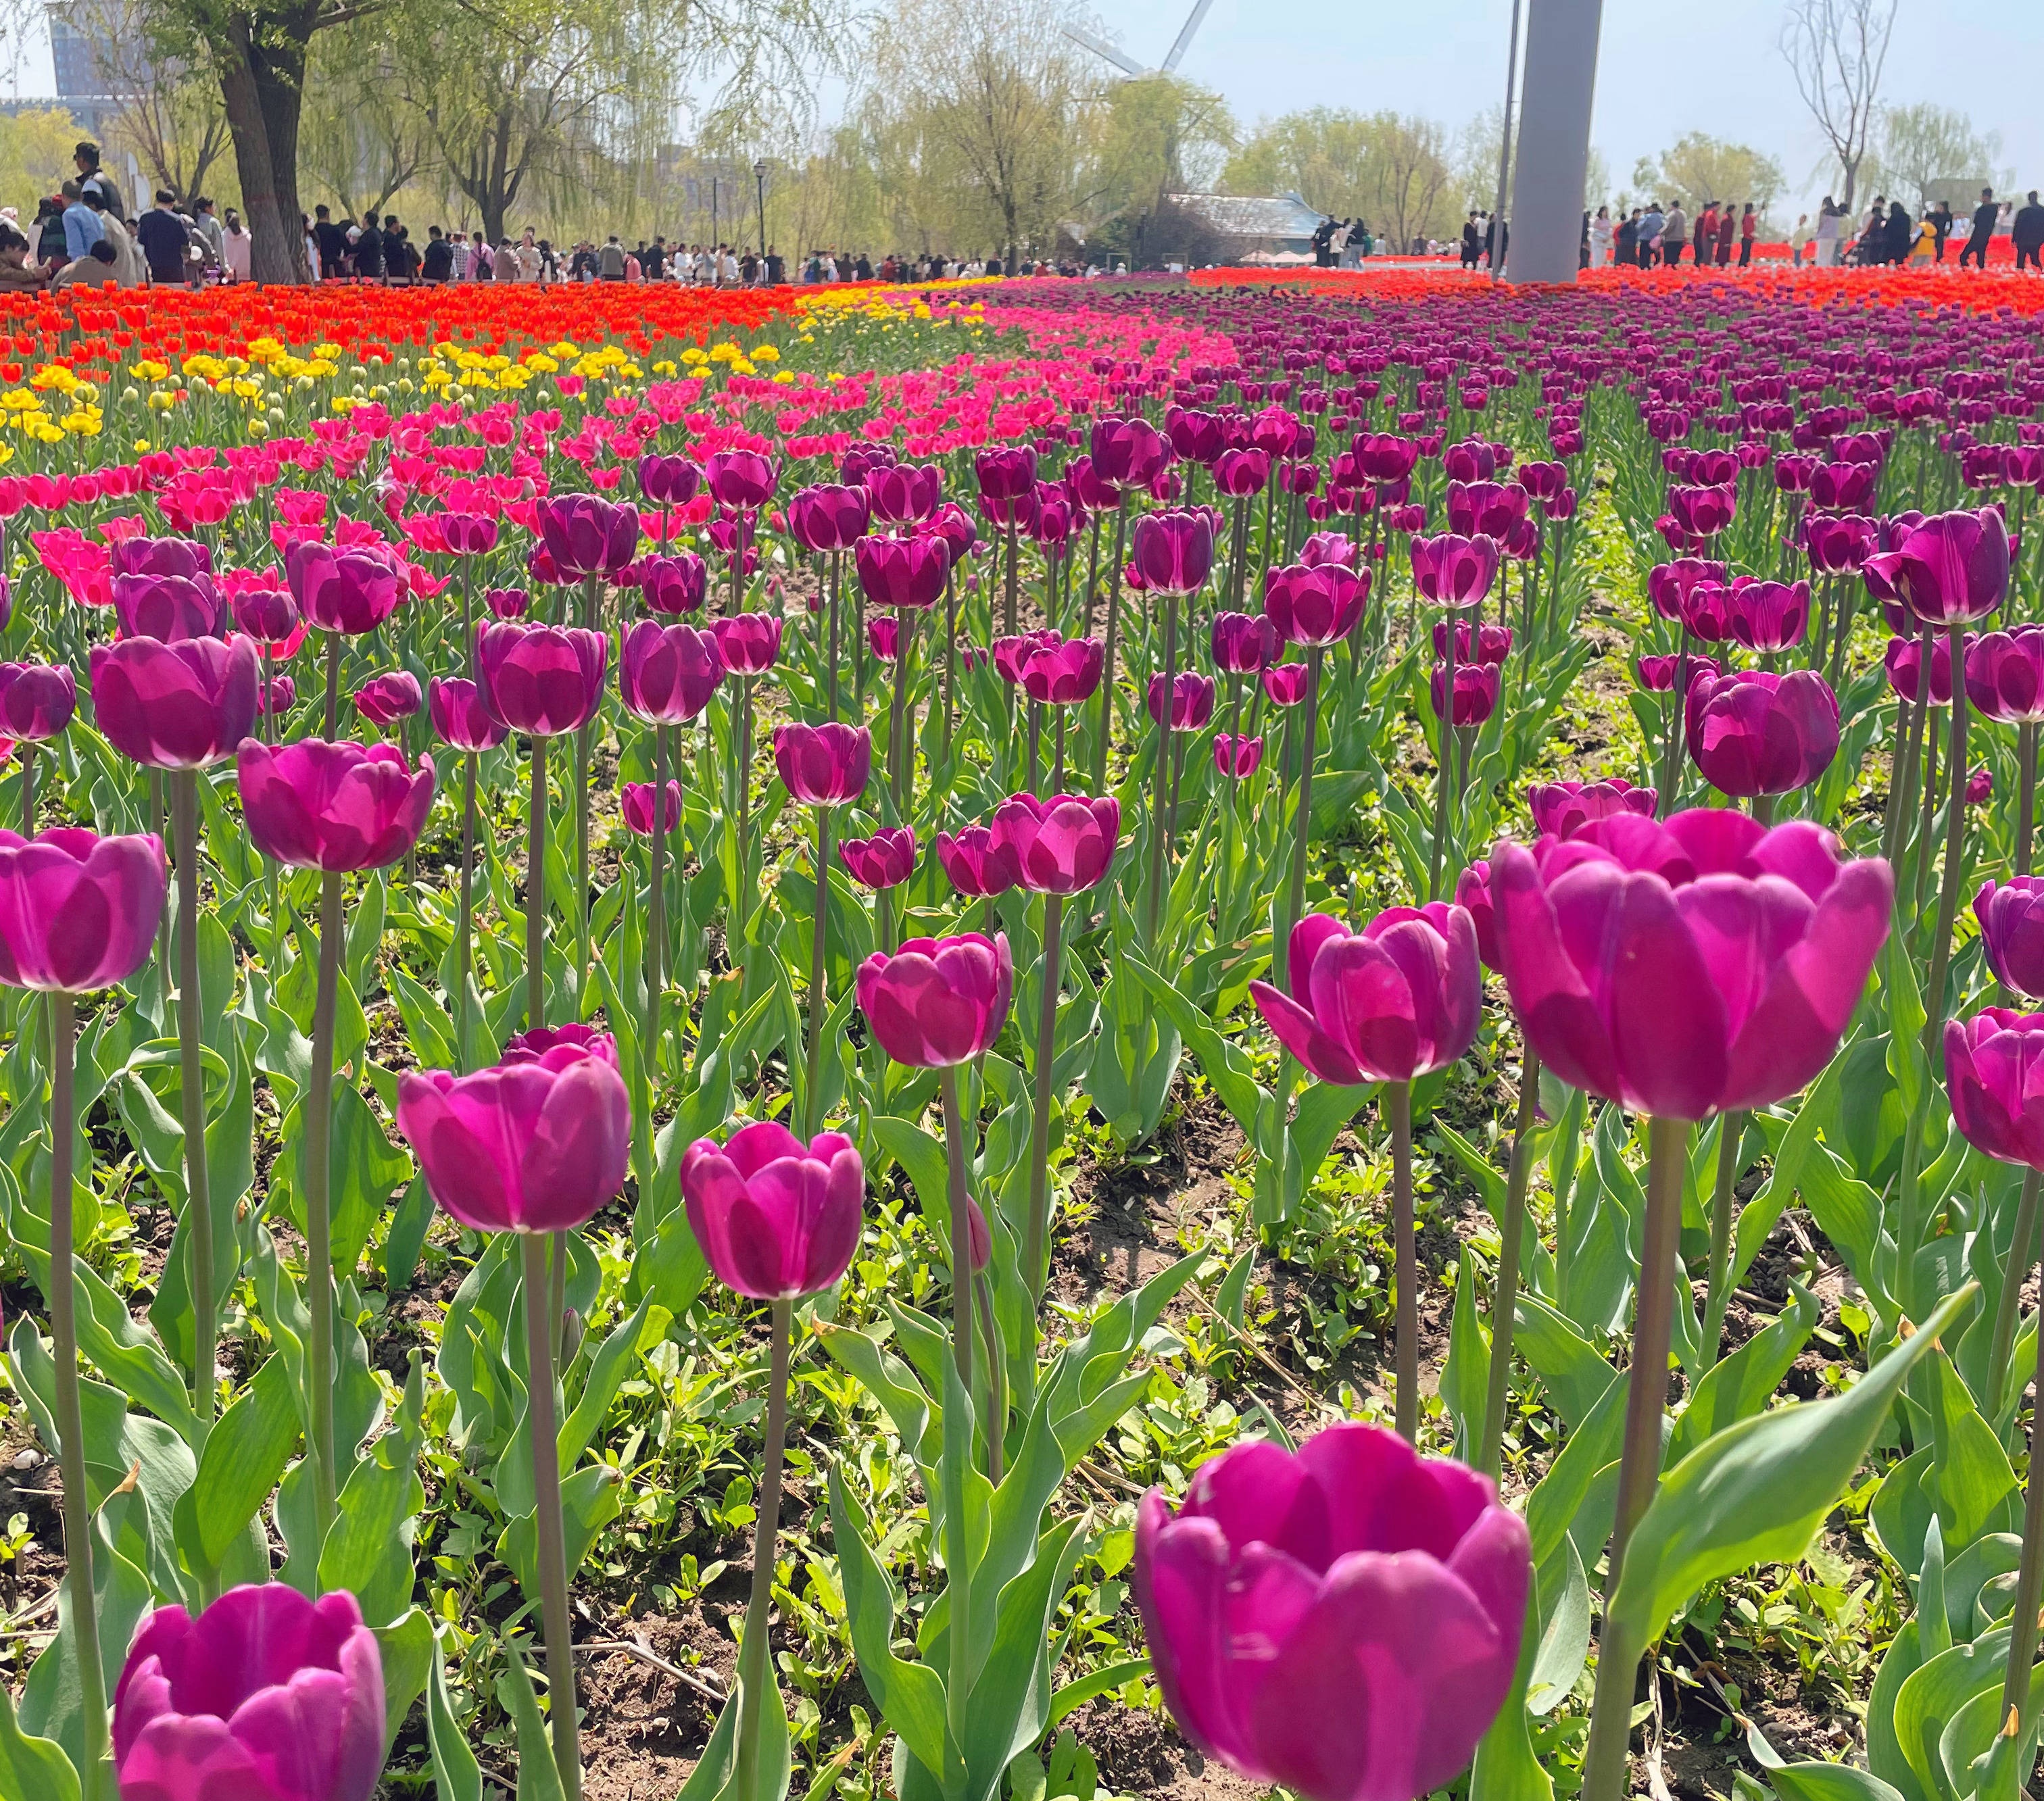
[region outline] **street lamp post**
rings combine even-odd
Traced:
[[[764,185],[769,165],[764,158],[755,162],[754,169],[757,184],[759,235],[760,240],[759,251],[762,281],[763,285],[766,271],[766,239],[764,212]]]

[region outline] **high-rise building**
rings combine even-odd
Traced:
[[[57,0],[46,7],[57,97],[75,113],[83,131],[97,136],[118,109],[123,96],[140,90],[148,80],[149,63],[145,48],[134,35],[133,17],[101,0]]]

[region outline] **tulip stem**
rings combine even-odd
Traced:
[[[1305,887],[1308,843],[1310,833],[1314,743],[1324,647],[1315,644],[1308,651],[1307,689],[1303,703],[1302,747],[1295,819],[1295,831],[1285,924],[1287,937],[1302,915]],[[1285,946],[1274,941],[1272,953],[1274,963],[1284,955]]]
[[[35,835],[35,777],[34,746],[25,741],[20,748],[22,773],[22,792],[21,832],[25,838]]]
[[[912,630],[915,616],[905,609],[897,609],[897,652],[890,704],[889,755],[897,817],[905,824],[912,761],[912,732],[904,728],[905,690],[909,678]]]
[[[2024,721],[2018,726],[2019,796],[2018,831],[2015,856],[2015,874],[2020,877],[2030,874],[2033,844],[2037,766],[2037,732],[2034,721]]]
[[[579,1801],[581,1783],[578,1715],[562,1505],[548,1293],[548,1250],[545,1235],[519,1233],[527,1331],[528,1419],[536,1495],[536,1553],[548,1673],[552,1744],[567,1801]]]
[[[195,1329],[193,1370],[193,1397],[202,1445],[213,1421],[215,1374],[214,1254],[205,1138],[206,1111],[202,1035],[204,1012],[198,975],[198,774],[191,769],[171,773],[171,799],[177,844],[179,907],[178,978],[182,1115],[187,1190],[186,1219],[190,1238],[190,1276]]]
[[[1016,522],[1014,513],[1014,502],[1011,500],[1007,505],[1008,516],[1005,536],[1005,556],[1004,561],[1004,620],[1005,634],[1012,638],[1018,632],[1018,582],[1019,570]]]
[[[1034,1073],[1035,1088],[1030,1154],[1030,1198],[1024,1276],[1035,1302],[1039,1304],[1047,1280],[1046,1261],[1048,1219],[1047,1153],[1055,1074],[1056,1004],[1059,991],[1062,895],[1050,892],[1044,896],[1042,982]]]
[[[1005,1462],[1005,1438],[1008,1414],[999,1327],[993,1315],[990,1286],[984,1273],[976,1271],[973,1278],[982,1346],[987,1364],[986,1415],[986,1419],[988,1479],[997,1489],[1001,1482]]]
[[[1930,974],[1925,995],[1927,1016],[1923,1041],[1925,1054],[1934,1069],[1947,1013],[1946,988],[1961,874],[1967,758],[1967,712],[1962,643],[1963,626],[1954,624],[1948,630],[1953,676],[1950,742],[1946,854]]]
[[[1447,614],[1443,683],[1439,718],[1438,771],[1435,824],[1430,855],[1428,900],[1440,900],[1450,811],[1450,793],[1454,762],[1454,685],[1457,657],[1457,621],[1452,611]]]
[[[1501,1236],[1500,1260],[1493,1299],[1490,1355],[1485,1419],[1476,1461],[1477,1469],[1496,1480],[1500,1473],[1504,1414],[1507,1406],[1527,1193],[1532,1164],[1532,1136],[1537,1118],[1539,1065],[1537,1054],[1528,1042],[1523,1047],[1520,1086]]]
[[[1999,1414],[2006,1398],[2008,1369],[2020,1308],[2020,1291],[2033,1261],[2039,1205],[2040,1172],[2033,1168],[2025,1171],[1990,1344],[1987,1416],[1992,1420]]]
[[[759,1724],[765,1685],[770,1678],[770,1638],[771,1605],[787,1417],[787,1393],[791,1355],[793,1302],[783,1300],[770,1303],[770,1344],[767,1418],[755,1530],[752,1578],[741,1646],[736,1795],[748,1800],[757,1793]]]
[[[1639,1661],[1645,1646],[1627,1619],[1610,1604],[1619,1588],[1626,1544],[1658,1488],[1678,1243],[1689,1123],[1655,1116],[1650,1123],[1650,1167],[1643,1252],[1637,1301],[1615,1522],[1610,1549],[1597,1671],[1581,1801],[1618,1801],[1625,1792],[1631,1711]]]
[[[1700,1375],[1716,1365],[1730,1292],[1730,1267],[1736,1180],[1742,1168],[1740,1156],[1747,1115],[1737,1112],[1726,1114],[1721,1119],[1717,1170],[1711,1219],[1708,1278],[1701,1336]]]
[[[547,906],[545,866],[548,794],[545,771],[547,739],[536,735],[529,739],[530,789],[526,904],[527,1029],[536,1030],[545,1023],[544,954]]]
[[[1385,1097],[1389,1112],[1393,1143],[1396,1297],[1395,1347],[1397,1385],[1395,1406],[1397,1430],[1409,1443],[1416,1443],[1419,1393],[1417,1274],[1412,1157],[1411,1087],[1409,1080],[1385,1084]]]
[[[833,550],[829,559],[828,646],[826,664],[827,675],[828,718],[834,723],[839,717],[839,651],[840,633],[841,551]]]
[[[2039,1331],[2036,1384],[2037,1402],[2032,1420],[2032,1445],[2027,1480],[2023,1542],[2011,1626],[2011,1638],[2000,1711],[2004,1722],[2014,1719],[2023,1728],[2030,1725],[2032,1665],[2038,1639],[2040,1599],[2044,1599],[2044,1468],[2040,1468],[2039,1452],[2044,1449],[2038,1428],[2044,1415],[2044,1331]],[[2020,1276],[2012,1253],[2004,1292],[2020,1287]],[[2025,1188],[2026,1200],[2034,1189],[2038,1177],[2033,1171]]]
[[[460,1073],[469,1072],[472,1023],[471,971],[472,964],[473,875],[478,755],[471,751],[464,758],[465,773],[462,852],[459,889],[457,1000],[458,1040],[456,1061]]]
[[[827,1007],[828,874],[832,844],[831,809],[826,805],[816,808],[817,843],[815,870],[813,921],[805,1069],[805,1104],[807,1116],[806,1133],[812,1137],[821,1129],[824,1112],[819,1099],[821,1035]]]
[[[951,752],[957,656],[957,593],[955,569],[947,568],[944,596],[946,639],[943,699],[942,756],[947,763]]]
[[[1127,491],[1121,490],[1118,497],[1112,555],[1108,576],[1099,735],[1095,747],[1093,792],[1097,796],[1105,793],[1105,776],[1112,718],[1116,649],[1120,594],[1123,582],[1128,508]]]
[[[589,888],[590,804],[589,775],[595,730],[594,712],[575,734],[575,841],[578,876],[576,902],[577,958],[576,1005],[578,1011],[585,1005],[591,953]],[[586,578],[583,586],[582,628],[591,632],[597,628],[599,617],[598,578],[593,574]]]
[[[107,1706],[95,1603],[90,1507],[87,1485],[75,1321],[73,1192],[75,997],[57,990],[48,995],[48,1018],[52,1046],[50,1279],[48,1300],[54,1343],[56,1422],[58,1434],[70,1615],[80,1684],[86,1761],[80,1773],[83,1801],[98,1801],[108,1750]]]
[[[1148,879],[1147,885],[1144,939],[1146,945],[1154,947],[1166,866],[1165,844],[1170,753],[1174,733],[1177,643],[1176,632],[1178,593],[1167,589],[1165,596],[1163,682],[1158,719],[1158,752],[1152,808]]]
[[[650,854],[650,920],[647,950],[647,1000],[641,1061],[647,1093],[647,1117],[650,1120],[659,1081],[658,1066],[667,929],[665,914],[665,804],[667,779],[667,727],[656,722],[653,727],[655,758],[654,802]]]
[[[325,667],[326,682],[324,718],[324,735],[329,742],[335,739],[337,732],[341,637],[338,631],[327,633]]]
[[[939,1093],[946,1134],[953,1307],[953,1350],[961,1384],[970,1393],[974,1329],[966,1158],[955,1066],[944,1066],[939,1071]],[[960,1746],[966,1742],[965,1719],[969,1696],[971,1633],[971,1590],[970,1557],[965,1521],[952,1514],[945,1519],[946,1558],[951,1607],[948,1622],[950,1652],[946,1711],[954,1738]]]
[[[337,1481],[334,1416],[334,1291],[332,1249],[329,1156],[336,1002],[341,957],[343,875],[331,870],[321,873],[319,965],[309,1077],[304,1119],[307,1235],[307,1277],[310,1327],[308,1381],[314,1469],[315,1544],[322,1545],[334,1519]]]

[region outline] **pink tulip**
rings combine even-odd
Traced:
[[[2025,624],[2010,632],[1992,632],[1968,641],[1964,647],[1965,685],[1969,699],[1983,716],[2002,724],[2034,724],[2044,720],[2044,626]],[[1939,647],[1949,662],[1949,644],[1940,639]],[[0,700],[0,712],[5,711],[5,700]]]
[[[1447,1787],[1466,1766],[1511,1688],[1531,1579],[1531,1544],[1524,1522],[1500,1503],[1489,1480],[1448,1460],[1422,1458],[1395,1433],[1358,1421],[1325,1427],[1293,1454],[1266,1439],[1245,1439],[1201,1466],[1175,1515],[1160,1488],[1147,1494],[1138,1512],[1133,1582],[1157,1677],[1170,1711],[1191,1738],[1259,1788],[1280,1783],[1310,1801],[1407,1801]]]
[[[1627,813],[1651,819],[1658,805],[1658,791],[1651,787],[1637,786],[1621,780],[1611,779],[1589,782],[1568,781],[1534,785],[1527,792],[1527,803],[1536,833],[1565,839],[1599,821]]]
[[[1210,648],[1215,667],[1224,673],[1256,675],[1270,666],[1282,652],[1283,643],[1276,624],[1267,616],[1226,612],[1216,614],[1210,629]]]
[[[399,670],[374,677],[355,692],[353,699],[359,713],[371,724],[384,730],[417,713],[423,701],[417,679],[407,671]]]
[[[1496,576],[1500,560],[1498,546],[1489,537],[1451,535],[1413,538],[1410,548],[1410,560],[1416,589],[1424,598],[1435,604],[1454,607],[1472,606],[1488,595]]]
[[[620,814],[628,830],[640,836],[651,836],[654,829],[654,786],[649,783],[624,783],[620,789]],[[671,831],[678,826],[684,811],[680,782],[670,780],[666,785],[659,823],[663,831]]]
[[[724,667],[713,633],[685,624],[665,624],[651,620],[638,622],[624,633],[618,668],[620,693],[625,708],[636,717],[656,725],[686,724],[700,716],[721,681]]]
[[[1196,732],[1204,729],[1212,718],[1215,695],[1213,679],[1192,672],[1179,673],[1172,684],[1168,730],[1174,732]],[[1152,721],[1164,724],[1164,677],[1160,674],[1151,677],[1145,698]]]
[[[865,491],[874,516],[894,525],[919,524],[933,517],[942,502],[943,472],[940,465],[889,465],[867,471],[864,479]]]
[[[1765,1105],[1800,1090],[1830,1061],[1889,928],[1893,881],[1884,861],[1842,862],[1836,839],[1816,825],[1797,820],[1769,829],[1736,811],[1697,808],[1659,823],[1624,814],[1586,827],[1568,841],[1543,838],[1533,850],[1500,842],[1490,867],[1500,956],[1514,1007],[1541,1062],[1570,1085],[1654,1115],[1683,1120]]]
[[[685,505],[694,499],[701,483],[702,473],[697,465],[682,455],[648,453],[640,455],[636,469],[642,496],[655,505],[669,507]]]
[[[90,682],[98,730],[117,751],[136,763],[159,769],[197,769],[229,756],[252,727],[256,714],[257,658],[252,642],[241,638],[231,643],[206,636],[167,644],[150,638],[131,638],[92,650]]]
[[[1020,666],[1020,683],[1029,698],[1046,704],[1064,705],[1082,703],[1096,693],[1104,670],[1105,650],[1099,640],[1086,638],[1047,643],[1039,641],[1024,659]]]
[[[1685,737],[1689,755],[1707,780],[1724,793],[1739,797],[1787,793],[1813,782],[1829,766],[1839,747],[1839,712],[1836,697],[1823,678],[1810,670],[1798,670],[1785,674],[1735,670],[1691,680],[1685,705]]]
[[[970,933],[938,939],[909,939],[892,955],[876,952],[859,966],[855,979],[858,1003],[878,1043],[893,1062],[911,1067],[942,1068],[969,1061],[990,1046],[1006,1019],[1012,989],[1012,961],[1007,937]]]
[[[150,637],[170,643],[189,638],[221,636],[229,616],[229,608],[210,578],[202,574],[192,576],[148,574],[115,575],[111,587],[118,633],[124,638]]]
[[[1266,695],[1276,706],[1288,707],[1300,704],[1306,695],[1309,669],[1306,663],[1278,664],[1264,670],[1261,680]]]
[[[643,602],[651,613],[671,616],[696,611],[702,606],[707,593],[708,572],[704,559],[693,552],[680,551],[644,558],[635,566]]]
[[[1316,566],[1293,565],[1271,568],[1265,576],[1264,613],[1278,635],[1288,643],[1303,647],[1331,645],[1344,639],[1362,616],[1370,594],[1373,577],[1371,570],[1354,570],[1335,563]]]
[[[1970,1019],[1947,1020],[1943,1031],[1946,1081],[1954,1121],[1967,1142],[1987,1156],[2044,1171],[2044,1016],[1990,1006]]]
[[[306,623],[317,628],[348,636],[363,636],[377,628],[392,615],[406,589],[401,567],[386,551],[363,549],[342,550],[313,540],[293,543],[286,554],[286,570],[290,589]]]
[[[278,747],[246,738],[239,749],[236,773],[248,831],[261,851],[289,866],[344,872],[385,866],[395,862],[415,844],[432,805],[436,778],[432,761],[421,756],[415,770],[394,745],[362,746],[309,738]]]
[[[512,729],[534,736],[551,737],[574,732],[593,719],[602,700],[609,640],[607,634],[580,628],[493,622],[477,627],[476,663],[484,706]]]
[[[776,767],[792,798],[811,806],[834,806],[857,800],[864,791],[870,772],[871,737],[867,728],[834,721],[816,726],[790,723],[776,727],[771,738]]]
[[[771,670],[778,657],[782,635],[782,621],[777,616],[764,613],[739,613],[711,621],[709,627],[725,670],[732,674],[757,676]]]
[[[1018,885],[1029,892],[1068,895],[1094,887],[1108,873],[1118,839],[1120,804],[1112,798],[1061,795],[1043,799],[1021,793],[1001,803],[995,811],[991,836],[995,847],[1005,846],[1015,860]]]
[[[1991,880],[1981,885],[1973,902],[1987,962],[1996,977],[2009,988],[2032,997],[2044,998],[2044,877],[2017,877],[2000,883]]]
[[[988,826],[969,826],[955,835],[940,831],[936,835],[935,847],[939,862],[957,893],[967,898],[990,898],[1008,891],[1019,882],[1020,873],[1011,843],[997,838]]]
[[[1453,724],[1458,728],[1473,727],[1486,722],[1495,710],[1500,691],[1500,670],[1498,665],[1479,662],[1458,663],[1454,672]],[[1443,709],[1447,666],[1444,662],[1433,665],[1430,682],[1430,701],[1438,719]]]
[[[509,730],[501,721],[493,718],[482,704],[480,692],[474,683],[463,679],[433,678],[429,685],[428,701],[429,715],[436,732],[451,749],[476,755],[504,743]]]
[[[1247,778],[1260,766],[1264,746],[1263,738],[1216,732],[1213,745],[1216,768],[1219,773],[1236,781]]]
[[[721,505],[736,510],[755,509],[770,500],[778,477],[778,467],[773,459],[758,452],[740,448],[713,452],[705,464],[705,482],[714,499]]]
[[[877,830],[870,839],[844,840],[838,846],[840,862],[853,879],[861,885],[876,891],[889,889],[907,881],[914,870],[916,847],[913,829],[905,827]]]
[[[182,1606],[159,1607],[148,1615],[131,1645],[113,1698],[113,1746],[117,1781],[124,1801],[370,1801],[384,1764],[386,1692],[378,1641],[364,1624],[355,1596],[343,1589],[310,1599],[286,1584],[267,1582],[230,1589],[194,1620]]]
[[[1343,1085],[1411,1080],[1458,1060],[1473,1043],[1481,1007],[1481,979],[1473,924],[1461,908],[1436,902],[1423,909],[1387,908],[1357,935],[1327,915],[1308,915],[1293,928],[1287,947],[1291,996],[1261,981],[1250,985],[1258,1008],[1281,1043],[1320,1080]]]
[[[1474,928],[1478,958],[1485,967],[1497,972],[1500,969],[1491,889],[1491,866],[1488,860],[1479,859],[1466,867],[1457,881],[1454,903],[1470,915]]]
[[[149,960],[167,891],[167,865],[162,840],[150,834],[101,837],[89,829],[55,828],[29,839],[0,830],[0,983],[11,987],[81,994],[125,981]]]
[[[851,1139],[831,1131],[816,1135],[806,1146],[777,1121],[743,1126],[720,1146],[709,1139],[696,1139],[682,1154],[679,1177],[690,1227],[714,1274],[732,1291],[757,1300],[784,1300],[826,1290],[842,1278],[859,1244],[862,1220],[864,1168]]]
[[[61,665],[35,665],[0,662],[0,734],[17,741],[44,742],[60,734],[69,724],[75,711],[75,678],[70,666]]]

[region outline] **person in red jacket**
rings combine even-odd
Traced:
[[[1758,231],[1758,221],[1754,203],[1749,202],[1745,203],[1739,227],[1740,245],[1739,267],[1745,267],[1750,264]]]

